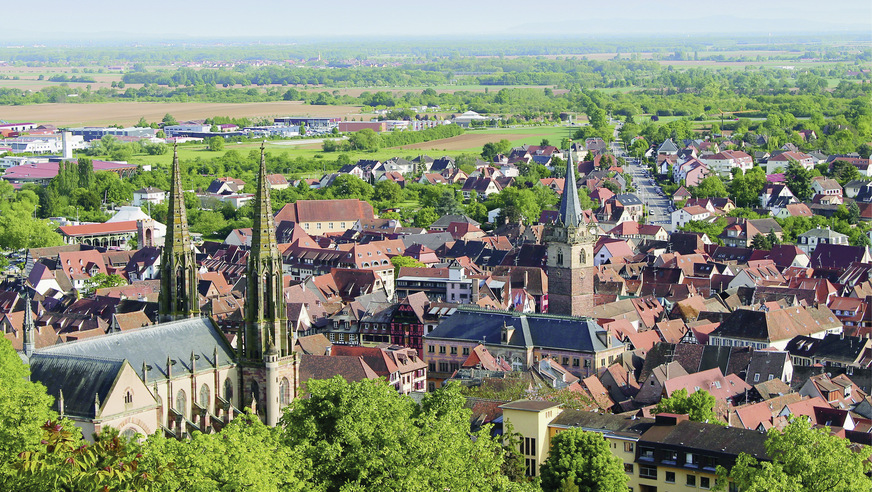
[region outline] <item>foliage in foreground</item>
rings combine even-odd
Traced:
[[[574,428],[559,433],[552,439],[549,457],[541,467],[541,484],[544,491],[576,490],[586,492],[626,492],[628,478],[623,468],[623,461],[611,453],[608,443],[600,433],[587,432],[579,428]]]

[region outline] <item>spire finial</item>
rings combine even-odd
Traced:
[[[569,226],[578,227],[581,223],[582,211],[579,198],[575,174],[575,168],[572,157],[571,142],[568,154],[567,165],[565,176],[564,191],[561,200],[559,211],[559,221],[565,226]]]

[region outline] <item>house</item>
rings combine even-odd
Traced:
[[[843,374],[833,377],[826,373],[823,373],[809,378],[798,391],[802,396],[806,396],[810,398],[820,398],[827,402],[834,408],[849,410],[865,399],[867,395],[847,376]]]
[[[821,176],[812,177],[812,188],[815,193],[821,195],[829,195],[841,197],[843,192],[842,188],[836,180]]]
[[[330,356],[341,356],[360,357],[380,377],[385,378],[386,382],[394,387],[400,394],[409,394],[413,392],[426,392],[426,363],[420,358],[414,349],[393,345],[384,348],[340,345],[334,345],[330,351]]]
[[[824,228],[816,228],[797,235],[797,246],[804,252],[809,255],[813,253],[818,244],[825,244],[848,245],[848,236],[832,230],[828,227]]]
[[[727,247],[734,247],[749,248],[755,236],[759,234],[763,236],[767,236],[771,233],[780,240],[783,234],[781,226],[773,219],[751,219],[727,217],[728,225],[718,237],[722,240]]]
[[[657,155],[675,155],[678,153],[679,149],[673,140],[669,138],[661,144],[657,151]]]
[[[796,162],[801,165],[804,169],[809,170],[814,167],[816,160],[811,156],[802,152],[786,151],[770,157],[765,164],[767,174],[776,172],[777,169],[786,170],[790,162]]]
[[[785,219],[789,217],[803,217],[810,218],[814,215],[809,206],[803,203],[791,203],[777,210],[774,217],[781,219]]]
[[[270,174],[266,176],[270,189],[277,190],[287,189],[290,185],[286,177],[281,174]]]
[[[720,177],[731,178],[734,169],[739,169],[745,172],[749,171],[753,166],[753,160],[751,156],[743,151],[733,150],[726,150],[719,153],[699,156],[699,160],[703,163],[710,169],[712,173],[717,173]]]
[[[440,173],[423,173],[421,177],[418,182],[422,184],[437,185],[437,184],[446,185],[450,184],[448,180]]]
[[[502,188],[496,180],[488,177],[468,177],[464,183],[461,191],[465,199],[469,200],[473,193],[477,195],[478,199],[484,200],[491,195],[500,192]]]
[[[689,199],[692,195],[683,185],[673,194],[672,201],[677,202]]]
[[[226,195],[241,193],[245,185],[245,182],[239,179],[227,177],[217,178],[211,182],[206,191],[207,194]]]
[[[842,325],[831,311],[825,307],[789,307],[785,308],[771,307],[767,305],[759,311],[747,309],[738,309],[724,318],[720,325],[709,337],[709,344],[725,346],[749,346],[757,349],[774,348],[778,350],[785,350],[790,340],[799,335],[822,339],[827,333],[841,333]]]
[[[599,266],[606,263],[612,258],[618,258],[632,256],[633,253],[626,241],[622,239],[615,239],[603,238],[598,241],[594,251],[594,266]]]
[[[426,350],[423,355],[428,364],[429,381],[435,385],[448,378],[466,360],[472,349],[480,344],[484,345],[493,356],[509,362],[515,371],[532,366],[538,360],[553,358],[577,377],[587,377],[596,373],[598,369],[608,367],[626,348],[591,318],[572,318],[489,310],[460,306],[454,314],[441,320],[438,326],[425,337]]]
[[[163,203],[166,197],[166,193],[161,189],[154,187],[147,187],[134,191],[133,200],[132,205],[139,207],[144,207],[150,204],[153,205]]]
[[[638,239],[654,241],[668,241],[669,235],[662,226],[650,224],[640,224],[637,222],[627,221],[619,224],[607,232],[609,235],[623,239]]]
[[[690,206],[672,212],[671,216],[672,228],[674,232],[691,221],[699,221],[707,219],[711,216],[711,212],[700,206]]]
[[[769,209],[777,213],[778,209],[786,207],[788,204],[797,203],[798,201],[788,187],[784,184],[772,184],[764,187],[760,197],[760,203],[761,207]]]
[[[319,235],[334,232],[343,232],[350,228],[360,219],[374,219],[373,207],[367,202],[356,199],[334,199],[332,200],[299,200],[293,203],[286,204],[275,216],[276,225],[284,221],[293,222],[302,226],[304,231],[311,235]]]
[[[872,261],[868,248],[860,246],[853,246],[837,244],[821,243],[819,241],[811,255],[811,267],[818,269],[824,269],[842,271],[848,268],[853,262],[866,263]]]

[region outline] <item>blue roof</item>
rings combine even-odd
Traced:
[[[53,355],[73,355],[120,360],[126,359],[139,374],[144,363],[152,368],[148,371],[148,382],[167,379],[167,359],[174,360],[173,371],[191,371],[191,353],[200,357],[196,363],[201,368],[212,366],[216,346],[218,355],[218,367],[224,367],[235,364],[235,353],[222,333],[206,318],[192,318],[135,329],[117,332],[73,342],[59,344],[36,351],[36,354]]]

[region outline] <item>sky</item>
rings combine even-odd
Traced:
[[[821,32],[868,32],[872,39],[872,0],[830,0],[825,2],[804,0],[735,0],[724,2],[681,0],[660,1],[652,0],[548,0],[526,1],[515,0],[361,1],[338,0],[322,1],[295,0],[248,2],[233,0],[151,0],[144,2],[42,0],[38,2],[15,2],[4,10],[14,12],[14,22],[4,22],[0,32],[0,46],[43,39],[94,40],[112,38],[131,40],[206,38],[214,39],[277,38],[292,40],[361,37],[423,37],[551,35],[565,36],[661,34],[668,37],[705,34],[749,34]]]

